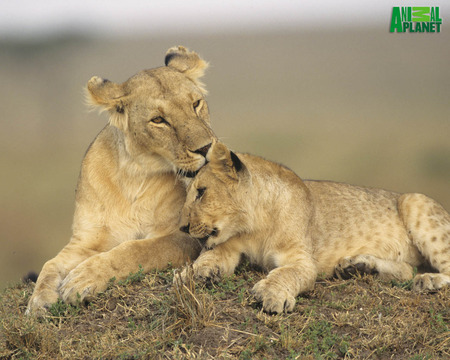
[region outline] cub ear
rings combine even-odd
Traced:
[[[217,142],[219,143],[214,144],[212,150],[211,155],[208,160],[210,161],[210,166],[214,168],[218,174],[224,174],[228,177],[234,180],[238,180],[239,171],[240,172],[244,169],[244,165],[236,154],[228,149],[224,144]]]
[[[236,154],[232,151],[230,151],[230,155],[232,162],[234,169],[235,167],[236,172],[238,172],[243,169],[241,168],[243,167],[242,163]]]
[[[205,71],[208,66],[208,63],[199,57],[197,53],[190,51],[186,48],[182,46],[176,46],[178,47],[173,47],[168,50],[165,57],[165,65],[172,68],[177,70],[184,74],[190,79],[206,94],[206,90],[203,88],[204,84],[200,82],[200,78],[203,76]]]
[[[115,83],[97,76],[93,76],[87,83],[87,102],[94,106],[99,106],[109,111],[111,115],[110,120],[111,124],[122,129],[126,129],[126,120],[124,119],[125,115],[124,100],[126,94],[122,86],[122,85]]]

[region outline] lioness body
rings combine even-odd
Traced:
[[[194,274],[200,277],[215,277],[221,274],[232,274],[242,254],[248,255],[250,260],[271,270],[266,278],[257,283],[254,288],[255,296],[262,301],[265,310],[271,312],[292,311],[297,294],[312,289],[318,274],[332,275],[336,272],[340,275],[348,275],[357,270],[377,274],[386,279],[409,280],[413,275],[413,268],[428,264],[441,273],[429,273],[417,275],[414,285],[420,289],[437,289],[450,283],[450,215],[434,200],[419,194],[400,194],[378,189],[371,189],[325,181],[303,181],[289,169],[258,157],[246,154],[233,155],[223,144],[216,144],[210,156],[210,163],[201,170],[188,189],[187,200],[182,212],[185,225],[183,229],[204,242],[206,249],[194,263]]]
[[[94,105],[98,105],[110,112],[110,123],[99,134],[89,148],[83,161],[77,188],[72,238],[56,257],[48,261],[43,267],[27,309],[28,313],[41,313],[59,298],[69,302],[88,299],[98,292],[103,291],[111,278],[122,279],[142,266],[144,271],[165,267],[170,263],[175,266],[197,257],[200,250],[198,242],[178,231],[180,211],[185,199],[185,187],[176,173],[193,174],[204,165],[206,155],[214,136],[209,124],[209,115],[202,85],[198,80],[207,64],[196,55],[181,47],[170,49],[166,57],[166,66],[140,72],[122,84],[117,84],[94,76],[88,83],[89,95]]]

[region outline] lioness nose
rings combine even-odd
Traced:
[[[185,226],[180,227],[180,231],[184,232],[189,234],[189,229],[190,225],[189,223]]]
[[[202,156],[206,157],[207,154],[212,144],[210,142],[209,144],[205,146],[194,151],[194,153],[196,153],[202,155]]]

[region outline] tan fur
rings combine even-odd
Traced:
[[[193,265],[194,273],[197,277],[217,279],[220,275],[233,273],[243,253],[253,262],[265,267],[270,271],[267,277],[256,284],[253,289],[256,298],[263,302],[263,308],[269,312],[292,311],[298,294],[312,289],[318,274],[348,276],[360,272],[377,274],[384,279],[410,280],[413,276],[413,267],[429,264],[440,273],[425,273],[415,277],[413,286],[417,289],[437,289],[450,284],[450,215],[434,200],[419,194],[399,194],[379,189],[372,189],[325,181],[303,181],[290,170],[282,166],[248,154],[240,154],[234,158],[224,144],[217,143],[209,155],[210,163],[201,170],[188,188],[187,199],[182,211],[183,230],[204,242],[205,249]],[[183,279],[186,275],[185,269],[181,275]]]
[[[110,123],[101,131],[88,150],[83,161],[77,189],[72,238],[59,254],[44,265],[29,303],[27,313],[41,313],[59,298],[70,303],[87,299],[104,290],[110,278],[122,279],[142,266],[145,271],[164,268],[170,263],[175,266],[197,257],[200,250],[198,242],[178,231],[180,211],[185,200],[185,188],[176,172],[186,173],[198,171],[205,163],[207,147],[215,138],[210,126],[208,108],[204,98],[205,92],[199,81],[207,64],[197,54],[182,47],[171,48],[166,57],[166,66],[140,72],[121,85],[95,76],[88,82],[87,89],[92,103],[110,112]]]

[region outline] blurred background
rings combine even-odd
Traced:
[[[305,179],[326,179],[405,192],[422,192],[434,198],[450,211],[450,29],[446,25],[450,18],[449,8],[440,7],[443,25],[439,34],[389,33],[392,6],[398,6],[398,1],[361,2],[356,0],[332,1],[237,1],[215,2],[202,0],[180,1],[114,1],[46,1],[17,0],[0,2],[0,170],[0,288],[17,281],[30,270],[39,271],[45,261],[54,256],[69,241],[74,207],[74,192],[83,155],[88,146],[107,121],[107,115],[88,111],[84,101],[84,85],[95,74],[120,83],[142,69],[162,66],[166,49],[180,43],[197,52],[211,64],[205,78],[213,127],[217,135],[234,150],[254,153],[287,165]],[[411,0],[402,5],[438,6],[437,2]]]

